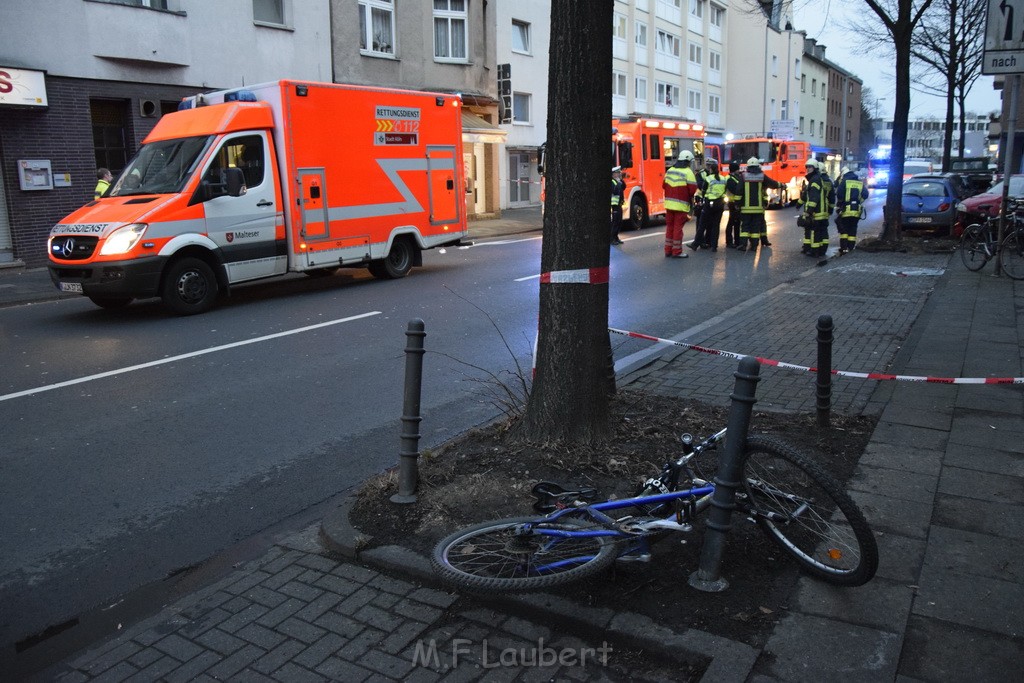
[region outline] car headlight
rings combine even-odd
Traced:
[[[961,202],[962,203],[957,203],[956,208],[957,211],[963,213],[967,213],[967,209],[965,205]]]
[[[143,236],[148,225],[144,223],[136,223],[123,226],[116,230],[107,237],[100,251],[100,255],[108,255],[123,254],[128,252],[133,249]]]

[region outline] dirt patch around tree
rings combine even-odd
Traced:
[[[538,481],[551,480],[565,485],[597,487],[601,499],[634,495],[643,479],[657,475],[663,462],[679,455],[679,436],[687,432],[701,439],[726,426],[729,408],[644,392],[622,391],[612,400],[614,435],[601,449],[515,444],[509,437],[509,419],[466,433],[434,452],[420,454],[418,503],[398,506],[388,500],[397,490],[397,473],[392,469],[364,483],[349,516],[358,531],[372,536],[371,546],[400,545],[428,557],[437,541],[457,529],[481,521],[533,514],[531,489]],[[760,648],[788,607],[800,570],[753,522],[734,516],[721,569],[730,586],[722,593],[703,593],[688,586],[688,576],[698,568],[705,516],[701,517],[690,534],[673,534],[654,545],[651,563],[616,564],[610,572],[558,589],[558,594],[582,605],[639,613],[673,629],[696,628]],[[816,415],[753,411],[750,432],[777,436],[811,457],[840,482],[849,480],[877,422],[874,418],[832,415],[830,430],[817,427]],[[712,452],[694,467],[700,477],[712,478],[717,456]]]

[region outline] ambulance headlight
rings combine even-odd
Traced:
[[[136,223],[123,226],[116,230],[107,237],[100,251],[100,255],[108,255],[123,254],[128,252],[133,249],[142,238],[148,225],[144,223]]]

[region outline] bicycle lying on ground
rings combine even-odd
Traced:
[[[998,238],[999,216],[989,217],[982,223],[970,224],[963,232],[960,243],[960,254],[965,267],[972,271],[980,271],[987,262],[999,254],[999,267],[1004,274],[1015,280],[1024,279],[1024,215],[1024,202],[1017,202],[1009,198],[1007,208],[1006,234],[1000,245]],[[990,206],[981,206],[980,210],[987,212]]]
[[[637,497],[589,503],[597,495],[593,489],[569,491],[547,481],[533,487],[538,500],[535,509],[554,510],[543,516],[511,518],[477,524],[449,535],[438,543],[431,556],[433,568],[445,581],[464,589],[506,592],[542,589],[590,576],[610,566],[616,559],[649,560],[651,542],[670,532],[690,532],[697,516],[709,509],[716,484],[697,477],[690,465],[702,454],[715,449],[727,434],[724,429],[696,444],[690,434],[682,435],[683,455],[662,465],[661,476],[646,481]],[[747,438],[744,454],[744,479],[736,494],[736,512],[754,521],[810,574],[836,586],[864,585],[874,576],[879,559],[876,541],[864,516],[840,485],[815,463],[780,440],[754,435]]]

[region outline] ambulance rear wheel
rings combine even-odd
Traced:
[[[186,257],[172,263],[167,270],[162,288],[161,296],[165,305],[178,315],[192,315],[207,311],[215,304],[218,293],[218,285],[214,272],[206,262],[198,258]]]
[[[384,259],[370,262],[368,268],[373,276],[382,279],[397,279],[406,276],[411,269],[415,256],[415,248],[410,240],[405,238],[398,238],[393,243],[390,252]]]
[[[111,310],[123,308],[130,304],[133,300],[133,297],[111,297],[89,296],[89,299],[96,305],[105,309]]]

